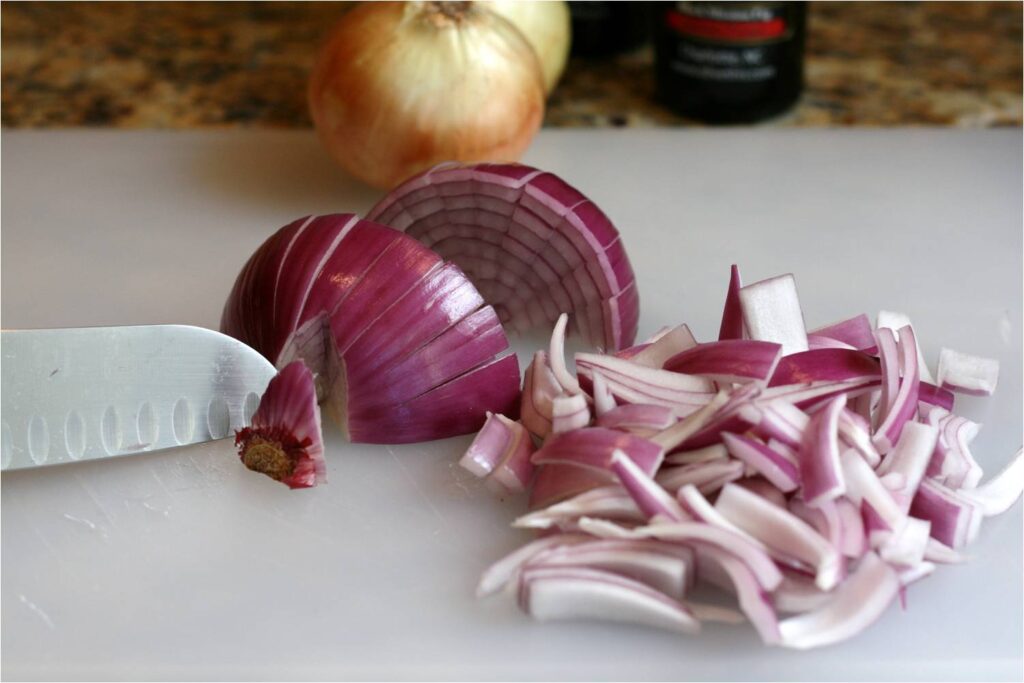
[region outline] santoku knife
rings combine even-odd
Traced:
[[[24,330],[11,330],[0,332],[0,406],[2,426],[2,470],[8,470],[149,452],[233,436],[234,430],[246,425],[276,368],[248,345],[211,330],[183,325],[141,326]]]

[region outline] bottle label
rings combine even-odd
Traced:
[[[780,3],[721,3],[677,2],[665,10],[664,22],[677,38],[674,55],[671,64],[672,70],[686,77],[707,81],[752,83],[772,80],[778,76],[777,64],[780,47],[793,36],[793,25],[788,19],[787,7]]]

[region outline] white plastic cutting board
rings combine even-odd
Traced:
[[[909,590],[909,610],[890,609],[878,624],[850,643],[806,653],[765,648],[749,627],[712,627],[692,638],[635,627],[590,623],[533,624],[506,598],[477,603],[472,592],[481,569],[528,538],[508,527],[524,502],[494,499],[454,464],[469,438],[402,447],[349,446],[332,430],[328,435],[329,485],[297,493],[242,469],[228,444],[7,474],[2,476],[2,665],[5,678],[738,679],[1022,679],[1022,504],[986,524],[966,566],[946,567]],[[986,424],[974,450],[986,471],[997,467],[1021,445],[1022,224],[1020,132],[762,130],[542,132],[526,161],[561,174],[598,202],[620,227],[635,266],[642,298],[641,336],[685,320],[703,340],[715,336],[730,263],[740,263],[746,281],[794,271],[809,326],[884,307],[910,313],[932,363],[942,345],[1000,359],[1002,370],[996,399],[961,401],[966,414]],[[378,194],[343,177],[307,132],[4,132],[2,138],[2,326],[22,327],[174,322],[216,327],[224,297],[245,258],[271,231],[310,212],[366,211]]]

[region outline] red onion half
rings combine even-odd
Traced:
[[[424,441],[468,433],[482,427],[487,411],[515,415],[519,407],[519,367],[515,354],[507,354],[508,342],[495,310],[487,304],[459,268],[399,231],[345,213],[302,218],[284,227],[265,241],[242,268],[224,309],[221,330],[253,347],[281,369],[300,358],[316,376],[317,392],[354,442],[395,443]]]
[[[516,331],[553,324],[561,313],[572,313],[572,327],[589,343],[613,352],[630,345],[635,337],[640,312],[634,274],[617,229],[603,212],[583,194],[553,174],[520,164],[441,165],[410,179],[389,193],[368,213],[367,218],[402,230],[461,267],[496,310],[501,321]]]

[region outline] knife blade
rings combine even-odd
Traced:
[[[207,329],[183,325],[138,326],[21,330],[6,330],[0,333],[0,414],[2,469],[8,470],[143,453],[228,437],[248,422],[276,369],[254,349],[228,336]]]

